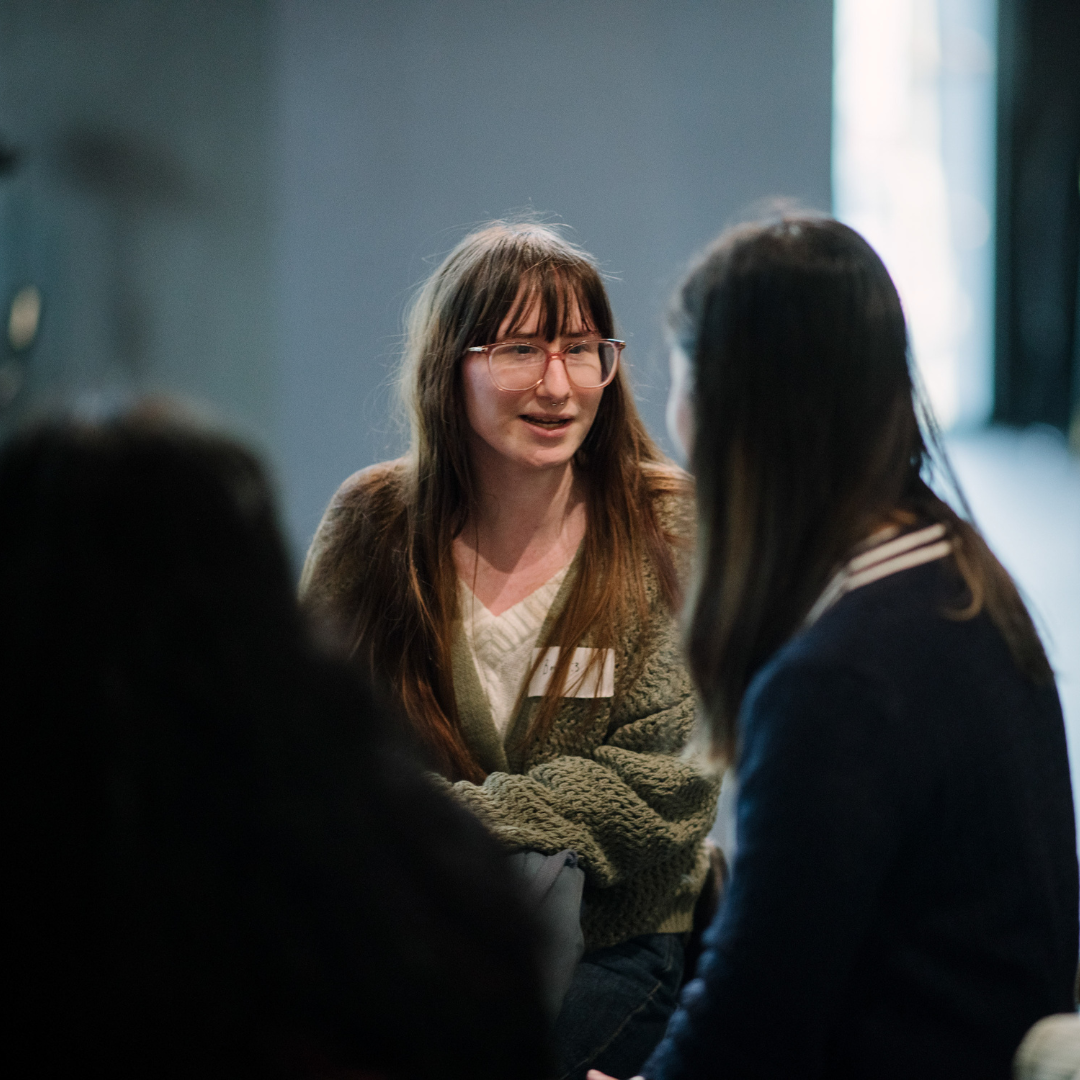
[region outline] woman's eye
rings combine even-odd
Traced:
[[[597,351],[598,343],[593,341],[584,341],[576,344],[567,349],[567,355],[572,356],[594,356]]]

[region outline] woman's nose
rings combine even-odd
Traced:
[[[538,391],[543,395],[558,401],[564,400],[569,396],[571,388],[564,359],[560,356],[550,358]]]

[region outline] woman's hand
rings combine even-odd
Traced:
[[[587,1080],[616,1080],[616,1078],[611,1077],[594,1068],[587,1071]],[[640,1076],[632,1078],[630,1080],[645,1080]]]

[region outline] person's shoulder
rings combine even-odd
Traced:
[[[645,489],[655,508],[658,520],[663,530],[673,539],[688,541],[692,539],[696,524],[696,507],[694,481],[687,471],[668,461],[642,463],[641,469]]]
[[[410,474],[409,461],[404,457],[368,466],[352,474],[339,486],[331,501],[331,508],[338,511],[366,513],[379,504],[388,502],[400,502]]]
[[[825,645],[810,627],[787,642],[754,674],[742,701],[740,728],[744,737],[767,740],[779,732],[810,743],[832,733],[871,722],[880,739],[887,741],[897,734],[901,705],[891,673],[863,656]]]
[[[399,518],[407,502],[407,488],[413,473],[407,458],[400,458],[367,467],[351,475],[338,487],[327,508],[320,529],[321,533],[339,535],[355,535],[357,530],[363,533],[373,526],[378,530]]]
[[[848,592],[807,631],[808,640],[824,643],[843,641],[846,650],[856,652],[882,650],[894,656],[912,645],[953,636],[957,620],[948,618],[948,609],[959,606],[963,583],[951,561],[937,560],[892,574]]]
[[[949,616],[957,593],[954,568],[942,560],[906,569],[850,591],[812,623],[795,634],[779,653],[787,663],[796,667],[821,665],[854,668],[890,687],[904,700],[919,696],[922,685],[952,684],[962,668],[969,667],[976,654],[999,651],[996,632],[987,619],[961,620]]]
[[[658,498],[692,499],[694,490],[693,477],[685,469],[666,459],[642,462],[639,467],[647,488]]]
[[[368,540],[374,535],[383,534],[401,519],[405,500],[403,494],[410,473],[405,458],[374,465],[354,473],[340,485],[327,507],[309,548],[301,575],[300,596],[309,599],[316,594],[328,594],[340,591],[343,582],[353,580],[357,557],[369,550]]]

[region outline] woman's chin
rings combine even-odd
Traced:
[[[565,468],[572,460],[574,452],[563,452],[531,455],[527,462],[529,466],[541,471]]]
[[[513,460],[522,467],[542,471],[563,468],[571,462],[578,445],[566,445],[558,446],[549,446],[537,448],[531,448],[519,454],[514,455]]]
[[[521,432],[519,437],[501,447],[493,447],[504,459],[519,466],[544,470],[563,467],[571,461],[581,443],[575,432],[563,429],[556,437],[545,432],[540,437],[533,437],[528,429]]]

